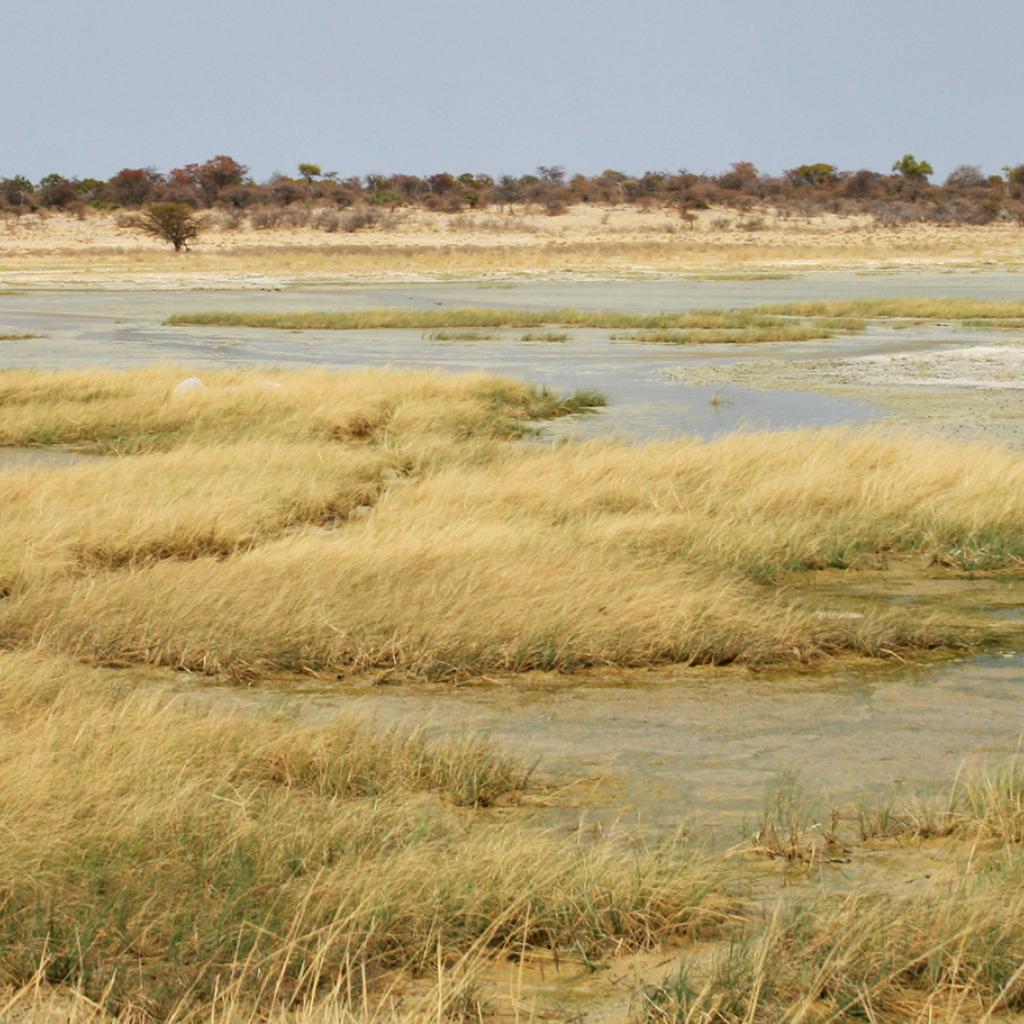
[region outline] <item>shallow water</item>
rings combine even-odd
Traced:
[[[75,465],[90,460],[104,457],[55,446],[46,448],[20,448],[0,446],[0,472],[11,470],[24,469],[46,468]]]
[[[292,712],[302,721],[325,722],[340,711],[355,711],[385,722],[427,726],[436,731],[480,730],[510,752],[539,758],[544,778],[561,785],[580,781],[567,802],[589,807],[588,816],[606,822],[622,820],[659,833],[690,823],[720,831],[728,841],[758,816],[768,786],[783,773],[794,772],[821,806],[876,800],[895,792],[916,793],[951,781],[964,761],[979,768],[1013,754],[1024,731],[1024,654],[1016,653],[912,667],[847,668],[814,675],[668,669],[618,679],[531,687],[522,683],[430,689],[406,685],[338,689],[295,683],[246,689],[181,683],[191,697],[223,707]],[[548,816],[575,822],[577,813],[564,807]]]
[[[41,291],[0,297],[0,329],[38,333],[45,337],[0,345],[0,368],[130,367],[169,361],[194,368],[257,364],[283,367],[384,365],[486,371],[517,376],[564,391],[594,387],[608,395],[610,406],[598,415],[559,422],[547,428],[548,437],[618,435],[639,439],[687,433],[710,437],[738,429],[776,429],[864,423],[881,414],[868,400],[825,396],[806,391],[765,391],[739,385],[699,386],[668,376],[678,366],[755,359],[802,360],[993,342],[991,332],[967,332],[936,326],[898,331],[879,327],[861,335],[818,342],[699,346],[654,345],[611,340],[607,331],[574,330],[566,343],[522,343],[520,331],[503,331],[495,341],[430,342],[422,331],[290,331],[163,326],[172,313],[214,308],[240,310],[356,309],[374,307],[438,308],[469,305],[526,309],[560,308],[615,309],[632,312],[744,306],[798,299],[926,295],[1024,299],[1024,274],[985,272],[884,274],[818,273],[785,280],[737,281],[529,281],[495,284],[466,282],[413,285],[307,285],[275,291]]]

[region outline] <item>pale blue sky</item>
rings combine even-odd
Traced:
[[[546,163],[594,174],[606,168],[716,171],[744,158],[773,173],[809,160],[885,170],[907,150],[932,161],[940,179],[958,162],[979,163],[987,172],[1024,160],[1024,4],[1017,0],[483,0],[292,1],[244,0],[56,0],[44,5],[8,0],[2,4],[0,66],[0,174],[107,176],[126,166],[152,165],[162,170],[224,152],[249,165],[258,179],[307,159],[345,176],[378,171],[523,173]]]

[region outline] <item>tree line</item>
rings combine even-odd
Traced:
[[[0,210],[17,215],[37,210],[136,209],[156,203],[178,203],[194,209],[225,208],[247,213],[301,206],[344,209],[415,207],[452,213],[471,209],[531,207],[555,216],[578,204],[672,208],[685,218],[702,209],[721,206],[742,210],[771,206],[787,214],[814,216],[823,213],[873,215],[880,223],[928,222],[982,224],[1005,219],[1024,224],[1024,164],[1006,166],[1001,174],[987,175],[974,165],[960,165],[941,183],[932,183],[932,165],[909,154],[896,161],[890,171],[842,170],[826,162],[803,164],[778,175],[763,174],[749,161],[736,162],[721,174],[649,171],[636,176],[610,169],[596,175],[568,174],[562,166],[539,166],[534,173],[517,176],[442,172],[425,176],[398,174],[344,178],[313,163],[300,163],[294,175],[276,174],[264,182],[255,181],[244,164],[224,154],[163,173],[153,168],[124,168],[107,180],[49,174],[36,183],[18,175],[0,178]]]

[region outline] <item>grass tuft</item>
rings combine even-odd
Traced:
[[[526,333],[521,336],[521,340],[525,342],[564,342],[568,340],[569,336],[566,332],[556,332],[532,331]]]
[[[435,341],[471,341],[494,340],[498,338],[497,334],[488,332],[465,330],[460,331],[436,331],[427,335],[428,340]]]

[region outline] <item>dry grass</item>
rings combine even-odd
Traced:
[[[1024,464],[1004,450],[834,431],[742,436],[639,446],[609,443],[542,448],[497,440],[523,429],[521,417],[564,412],[564,400],[495,378],[388,372],[279,374],[268,388],[254,372],[209,375],[207,388],[167,397],[180,369],[127,374],[6,374],[0,381],[0,439],[8,443],[76,442],[137,455],[67,468],[28,470],[5,478],[4,537],[0,550],[0,637],[9,646],[37,645],[108,663],[149,662],[244,675],[273,670],[397,670],[429,674],[669,662],[770,664],[845,653],[874,655],[953,642],[958,631],[887,609],[853,619],[817,615],[817,604],[786,586],[795,573],[830,567],[870,566],[893,554],[969,571],[1020,566],[1023,559]]]
[[[430,438],[450,442],[520,433],[526,421],[578,412],[600,397],[590,393],[565,398],[520,382],[482,374],[450,375],[427,372],[359,371],[355,372],[307,371],[300,374],[270,371],[217,371],[204,374],[205,387],[178,394],[174,389],[188,374],[180,368],[159,367],[126,374],[95,371],[54,374],[37,371],[9,371],[0,376],[0,444],[27,446],[59,443],[90,445],[103,452],[123,453],[162,450],[184,443],[237,443],[244,440],[323,443],[372,440],[386,447],[400,438]]]
[[[30,333],[0,333],[0,342],[7,341],[14,341],[31,340],[40,337],[38,334]]]
[[[285,1008],[332,993],[343,1004],[346,991],[385,986],[388,971],[426,972],[507,944],[596,954],[613,946],[640,947],[721,919],[720,870],[681,846],[631,851],[610,841],[587,844],[500,822],[449,805],[479,805],[520,791],[525,769],[470,738],[433,742],[341,717],[324,728],[301,727],[285,719],[196,712],[180,699],[135,692],[64,660],[0,653],[0,816],[5,838],[0,850],[0,973],[8,985],[27,985],[41,971],[46,984],[71,986],[115,1009],[140,1008],[159,1018],[233,997],[251,1006]]]
[[[943,891],[907,896],[856,891],[843,897],[806,898],[782,904],[761,929],[753,929],[709,965],[693,965],[661,986],[647,991],[639,1001],[637,1019],[648,1024],[711,1022],[718,1024],[767,1024],[851,1021],[957,1022],[1002,1019],[1002,1012],[1024,1011],[1024,898],[1019,883],[1022,864],[1018,853],[1005,867],[977,880],[969,877]]]
[[[912,297],[887,299],[834,300],[814,302],[797,302],[760,306],[755,312],[762,315],[813,317],[904,318],[931,320],[960,320],[971,319],[986,320],[1024,317],[1024,303],[1012,301],[950,299]]]
[[[5,1019],[83,1021],[344,1022],[348,1024],[479,1019],[485,1012],[471,978],[489,959],[552,950],[584,962],[693,935],[731,939],[713,958],[696,957],[677,978],[642,995],[637,1012],[646,1021],[961,1020],[995,1006],[1024,1007],[1021,857],[1007,845],[1019,841],[1024,773],[1017,762],[988,776],[956,783],[965,792],[963,834],[999,842],[985,853],[964,848],[969,867],[950,887],[842,890],[808,884],[789,890],[765,919],[758,894],[744,910],[738,899],[738,867],[676,842],[653,848],[601,838],[555,836],[505,815],[497,820],[480,807],[517,800],[528,780],[528,767],[467,736],[432,740],[343,715],[324,726],[300,725],[285,714],[246,715],[201,709],[188,698],[135,687],[109,673],[37,653],[0,653],[0,950],[0,976],[12,996],[1,1005]]]

